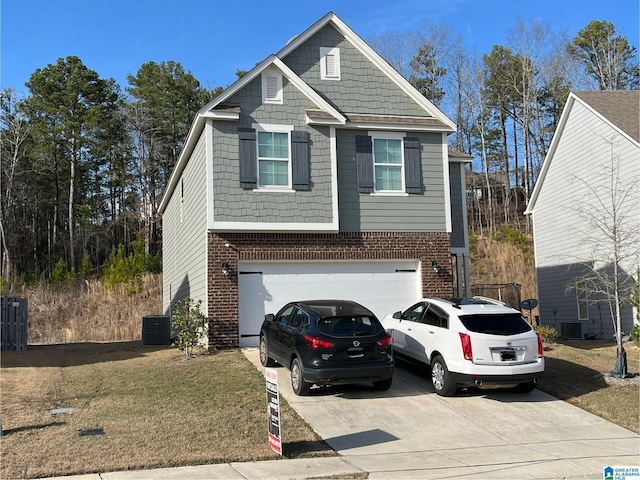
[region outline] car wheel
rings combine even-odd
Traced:
[[[431,375],[433,387],[437,394],[444,396],[451,396],[456,393],[457,387],[453,381],[445,363],[442,357],[438,355],[431,361]]]
[[[270,367],[274,365],[274,361],[268,356],[268,348],[266,339],[263,334],[260,338],[259,349],[259,355],[262,366],[266,367]]]
[[[300,360],[296,357],[293,361],[290,368],[291,376],[291,382],[294,393],[299,396],[303,396],[308,394],[310,389],[311,385],[304,380]]]
[[[388,390],[391,387],[393,378],[373,382],[373,386],[375,390],[384,391]]]
[[[531,381],[529,382],[518,384],[515,388],[514,386],[514,391],[518,392],[519,393],[529,393],[533,391],[536,387],[536,383],[535,381]]]

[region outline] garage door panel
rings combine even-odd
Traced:
[[[420,295],[418,261],[396,261],[392,262],[337,262],[315,263],[263,263],[257,264],[241,263],[239,281],[239,304],[241,346],[257,346],[260,326],[266,313],[275,313],[288,302],[293,301],[323,298],[328,299],[350,299],[362,304],[373,311],[380,318],[418,299]]]

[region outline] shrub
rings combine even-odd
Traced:
[[[178,332],[177,338],[172,345],[184,352],[187,357],[191,356],[194,347],[198,345],[208,334],[208,319],[200,310],[202,302],[200,299],[196,304],[189,296],[185,298],[177,301],[172,314],[172,325]]]
[[[552,327],[540,326],[534,326],[534,330],[539,333],[544,343],[554,343],[557,339],[558,334],[556,329]]]
[[[639,347],[640,345],[640,324],[636,323],[633,327],[630,333],[630,337]]]
[[[65,263],[61,258],[56,264],[52,272],[51,279],[53,283],[61,283],[74,278],[73,272],[68,271]]]
[[[120,243],[117,248],[113,248],[103,270],[103,278],[106,290],[110,290],[119,284],[124,284],[126,292],[130,294],[141,293],[143,284],[142,279],[144,272],[159,273],[162,271],[161,257],[159,255],[153,256],[146,255],[144,242],[140,240],[134,243],[133,248],[133,253],[125,257],[124,246]]]

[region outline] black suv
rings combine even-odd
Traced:
[[[392,339],[372,312],[356,302],[343,300],[312,300],[288,303],[276,315],[266,314],[260,333],[260,360],[263,366],[272,366],[274,361],[290,369],[293,390],[298,395],[307,395],[312,385],[330,385],[373,382],[374,389],[387,390],[391,387],[394,364],[392,349]]]

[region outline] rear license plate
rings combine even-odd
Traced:
[[[349,348],[347,351],[347,355],[351,358],[357,358],[364,357],[364,350],[361,348]]]
[[[502,361],[515,361],[516,359],[516,352],[512,350],[508,350],[506,351],[502,351],[500,352],[500,356]]]

